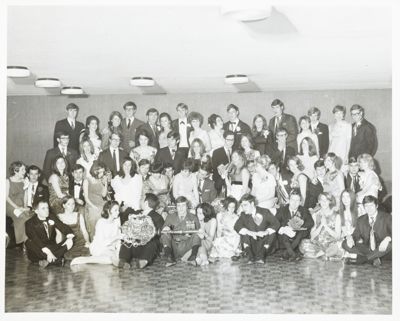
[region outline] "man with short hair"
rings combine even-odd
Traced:
[[[57,147],[47,150],[44,161],[43,168],[43,173],[46,179],[48,180],[52,173],[52,168],[54,160],[59,156],[62,156],[66,161],[66,162],[70,169],[76,162],[79,157],[77,151],[69,147],[70,138],[68,133],[64,132],[59,132],[55,134],[58,143]]]
[[[121,121],[122,133],[122,138],[121,147],[126,153],[130,153],[131,149],[136,146],[135,145],[136,132],[139,127],[144,124],[144,122],[136,118],[135,115],[137,111],[137,107],[135,103],[131,101],[129,101],[124,104],[123,108],[125,112],[125,118]]]
[[[351,189],[354,193],[358,193],[361,189],[360,185],[359,166],[358,162],[354,157],[350,157],[348,162],[350,163],[348,165],[349,169],[347,174],[345,177],[345,185],[346,189]]]
[[[176,199],[177,212],[171,212],[167,216],[162,229],[161,240],[163,247],[165,256],[167,260],[167,267],[176,264],[176,260],[190,254],[189,258],[187,260],[189,263],[196,264],[195,261],[198,251],[201,245],[201,240],[196,232],[200,229],[200,224],[197,216],[189,212],[188,207],[188,200],[183,196],[181,196]]]
[[[176,109],[178,113],[178,119],[173,120],[171,124],[171,129],[179,134],[179,148],[183,150],[186,154],[187,156],[190,145],[189,140],[189,138],[190,134],[193,129],[191,125],[188,121],[188,106],[184,103],[179,103],[176,108]]]
[[[308,210],[300,206],[301,202],[301,195],[299,190],[295,189],[290,193],[289,204],[279,208],[276,216],[281,226],[278,233],[279,248],[284,250],[283,253],[282,258],[292,261],[301,259],[302,257],[299,251],[298,247],[302,239],[309,237],[311,229],[314,225],[314,222]]]
[[[272,101],[271,105],[274,115],[269,122],[269,130],[273,133],[273,137],[276,137],[277,133],[280,128],[284,128],[287,133],[287,145],[292,147],[296,154],[297,150],[297,141],[298,129],[297,122],[294,116],[284,113],[284,103],[280,99],[276,99]]]
[[[138,240],[144,242],[142,238],[148,238],[148,235],[124,235],[119,252],[119,260],[118,267],[126,268],[135,267],[142,269],[149,265],[151,265],[158,254],[160,240],[159,239],[159,234],[164,223],[162,216],[155,211],[159,204],[159,200],[157,196],[151,193],[146,193],[142,205],[143,213],[138,213],[132,210],[127,217],[125,215],[123,220],[121,217],[121,223],[123,234],[126,229],[125,227],[134,227],[147,226],[154,230],[153,236],[147,243],[138,245],[134,242]],[[131,230],[144,232],[140,229],[133,229]],[[143,230],[147,232],[148,228]],[[129,212],[132,209],[128,209]]]
[[[342,244],[343,249],[350,253],[345,255],[347,258],[345,262],[348,264],[355,264],[372,263],[377,266],[381,264],[381,260],[391,260],[392,256],[392,215],[378,209],[378,201],[376,197],[369,195],[364,197],[363,202],[364,209],[367,215],[363,215],[358,217],[353,234],[345,239]]]
[[[45,268],[48,264],[63,265],[63,256],[73,245],[74,234],[69,226],[60,221],[56,215],[49,214],[49,207],[47,201],[43,200],[40,200],[32,206],[35,214],[35,215],[25,223],[26,233],[28,238],[25,243],[28,259],[34,263],[38,262],[41,267]],[[66,240],[61,243],[56,243],[56,230],[58,230],[65,236]]]
[[[57,121],[55,125],[53,139],[54,142],[53,147],[55,148],[59,145],[57,133],[63,132],[70,137],[69,146],[70,148],[78,152],[79,150],[79,137],[81,132],[84,128],[84,124],[76,120],[78,115],[79,109],[77,105],[73,103],[69,103],[66,107],[67,113],[67,118]]]
[[[234,135],[234,139],[235,139],[233,147],[234,150],[238,149],[240,145],[240,141],[239,140],[242,135],[249,135],[251,134],[251,130],[248,124],[239,119],[239,113],[240,115],[239,109],[236,105],[232,104],[230,104],[227,108],[227,112],[229,121],[224,124],[223,128],[225,132],[227,131],[231,131]]]
[[[229,131],[224,131],[223,135],[225,142],[224,146],[214,150],[212,155],[213,177],[214,183],[218,194],[220,194],[223,186],[225,185],[225,181],[222,178],[220,173],[224,172],[224,167],[231,162],[231,156],[233,149],[234,141],[235,137],[233,131],[227,130]]]
[[[24,196],[24,201],[25,207],[28,207],[32,209],[33,204],[36,203],[40,199],[47,201],[49,200],[49,192],[48,187],[40,182],[39,180],[41,173],[41,171],[39,167],[35,165],[30,165],[27,170],[27,176],[26,183],[24,186],[25,193]]]
[[[276,233],[280,227],[279,222],[269,210],[256,206],[254,196],[250,194],[244,194],[241,199],[241,207],[243,211],[234,226],[234,230],[240,235],[241,241],[246,259],[248,263],[265,263],[266,256],[267,256],[273,253],[275,249]]]
[[[210,178],[211,172],[209,164],[205,163],[202,163],[197,173],[197,177],[199,197],[199,203],[204,203],[202,202],[211,203],[216,199],[217,195],[217,192],[214,183]]]
[[[310,121],[311,129],[312,132],[317,135],[319,148],[319,153],[321,157],[325,157],[323,156],[328,152],[329,144],[329,129],[328,125],[324,124],[319,121],[321,115],[321,111],[316,107],[311,107],[308,111],[307,115],[310,117]]]
[[[85,203],[86,205],[84,194],[83,184],[85,171],[83,166],[79,164],[75,164],[71,169],[72,179],[69,180],[69,194],[74,197],[75,202],[76,206],[76,211],[77,211],[83,215],[84,215],[85,211]]]
[[[278,128],[276,131],[276,142],[273,147],[272,156],[272,160],[277,163],[278,163],[280,168],[280,172],[285,176],[289,171],[287,168],[287,162],[290,157],[296,155],[296,149],[288,145],[287,141],[288,135],[286,128]]]
[[[154,108],[151,108],[146,111],[147,122],[139,127],[137,130],[136,135],[136,140],[138,140],[137,134],[142,130],[146,131],[148,134],[150,138],[149,146],[151,146],[157,149],[159,149],[159,141],[158,139],[160,131],[157,125],[157,122],[159,114],[158,110]]]
[[[99,155],[98,161],[104,163],[111,172],[112,173],[112,177],[116,176],[122,167],[123,160],[127,157],[129,157],[128,153],[121,148],[120,149],[121,136],[115,132],[111,134],[109,140],[110,144],[108,149],[102,151]]]
[[[180,137],[178,132],[170,131],[167,135],[168,146],[163,148],[159,149],[155,157],[155,162],[161,162],[164,168],[171,165],[174,169],[174,175],[180,172],[183,166],[183,163],[186,158],[187,154],[184,149],[178,147]]]
[[[352,128],[352,134],[350,146],[349,157],[353,157],[357,159],[358,156],[365,153],[374,156],[377,150],[378,144],[377,136],[375,127],[369,122],[365,119],[365,112],[364,108],[357,104],[354,104],[350,109],[350,113],[354,122],[353,121]]]

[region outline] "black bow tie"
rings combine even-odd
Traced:
[[[238,123],[236,122],[230,121],[229,123],[232,125],[236,125]]]
[[[185,122],[184,121],[180,121],[180,124],[185,124]]]
[[[78,183],[74,182],[74,186],[81,186],[81,183]]]

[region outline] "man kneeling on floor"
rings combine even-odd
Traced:
[[[366,214],[358,217],[354,231],[351,237],[347,238],[342,244],[343,249],[347,251],[345,255],[347,264],[361,264],[369,262],[376,266],[380,265],[382,260],[391,260],[392,256],[392,215],[378,209],[378,201],[376,197],[372,196],[365,196],[363,200],[363,204]]]
[[[181,196],[176,199],[177,212],[169,213],[164,223],[161,236],[161,242],[163,246],[165,256],[167,260],[167,266],[175,264],[177,259],[182,258],[183,261],[188,256],[187,261],[193,265],[197,264],[195,260],[201,243],[201,239],[196,232],[200,229],[200,224],[196,215],[192,214],[188,211],[188,200],[183,196]]]
[[[37,203],[33,204],[33,208],[35,215],[25,223],[26,233],[28,238],[25,243],[28,259],[34,263],[38,262],[41,267],[45,267],[50,264],[59,265],[63,265],[63,256],[73,245],[73,241],[74,235],[70,227],[63,223],[54,215],[49,215],[49,206],[47,200],[39,200]],[[56,230],[59,230],[66,238],[65,242],[59,243],[56,242]]]
[[[257,207],[255,203],[255,197],[249,194],[244,194],[241,199],[241,207],[243,211],[234,226],[235,231],[240,235],[242,245],[247,263],[257,262],[258,263],[265,263],[266,256],[272,254],[275,249],[276,233],[279,229],[280,225],[278,220],[274,217],[268,209]]]
[[[157,196],[151,193],[147,193],[142,204],[143,213],[137,214],[130,214],[122,223],[122,228],[123,238],[121,244],[119,255],[119,260],[118,267],[129,268],[134,266],[141,269],[153,263],[154,260],[158,254],[159,246],[159,234],[164,222],[162,216],[155,211],[159,204],[159,200]]]

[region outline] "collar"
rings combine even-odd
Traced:
[[[83,180],[79,181],[75,181],[74,179],[74,184],[81,184],[82,186]]]
[[[36,186],[34,187],[38,186],[38,182],[34,183],[29,182],[29,184],[32,186]]]
[[[232,124],[238,125],[239,121],[239,119],[234,120],[236,121],[230,121],[231,125]]]
[[[378,212],[376,212],[376,214],[372,217],[371,218],[368,214],[368,220],[371,225],[372,219],[375,223],[377,218]]]
[[[134,117],[126,118],[126,122],[128,125],[129,120],[131,120],[131,125],[134,121],[135,117],[133,116]]]
[[[68,147],[63,147],[59,144],[58,143],[58,147],[61,152],[63,152],[65,150],[67,153],[68,151]]]
[[[179,117],[178,121],[180,125],[181,122],[184,122],[186,125],[187,121],[187,118],[181,119]]]
[[[112,154],[114,149],[115,149],[117,152],[119,149],[119,147],[115,148],[114,148],[111,146],[109,148]]]
[[[76,121],[76,119],[74,119],[67,117],[67,121],[71,124],[71,122],[75,123]]]

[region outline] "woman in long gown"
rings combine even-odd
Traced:
[[[199,138],[203,143],[207,152],[211,152],[211,142],[207,132],[203,129],[201,127],[203,123],[203,117],[200,113],[196,112],[191,112],[188,116],[188,118],[189,122],[193,129],[190,133],[189,138],[189,144],[191,144],[192,143],[194,139]]]
[[[86,178],[87,178],[91,177],[90,170],[93,164],[97,157],[94,153],[94,147],[92,141],[88,139],[81,141],[79,146],[80,156],[76,163],[81,165],[83,166],[85,170],[85,174]]]
[[[340,204],[340,196],[345,188],[344,180],[344,176],[340,169],[340,160],[334,153],[328,152],[325,157],[324,163],[327,171],[325,177],[324,184],[323,188],[325,192],[332,194],[335,198],[336,204]]]
[[[214,150],[224,146],[225,144],[225,140],[223,136],[224,130],[223,131],[223,126],[224,124],[222,119],[219,115],[215,114],[211,114],[208,119],[208,123],[211,129],[211,130],[208,131],[208,135],[210,140],[211,146],[211,147],[210,153],[211,157]]]
[[[121,225],[119,216],[120,212],[118,202],[114,201],[109,201],[104,204],[101,216],[96,225],[96,232],[93,240],[89,247],[91,256],[87,257],[79,257],[75,258],[71,261],[71,265],[91,263],[104,264],[110,264],[118,262],[118,257],[120,245],[120,241],[122,236],[120,227]]]
[[[234,226],[239,216],[236,214],[238,203],[235,199],[231,197],[227,197],[224,202],[224,210],[217,214],[217,228],[216,237],[213,243],[213,246],[210,253],[209,261],[214,261],[218,258],[229,258],[240,255],[240,250],[239,246],[240,242],[240,235],[234,230]]]
[[[90,140],[93,144],[94,150],[95,159],[97,159],[99,155],[102,150],[101,146],[102,144],[102,137],[99,130],[100,121],[99,121],[98,117],[97,117],[93,115],[87,117],[85,129],[83,129],[80,135],[80,141],[86,140]]]
[[[332,259],[341,259],[343,256],[343,252],[341,249],[341,244],[343,240],[341,236],[342,233],[341,228],[341,220],[340,216],[334,208],[336,204],[335,198],[330,194],[325,192],[320,194],[318,199],[320,207],[320,209],[313,213],[312,217],[314,221],[314,225],[310,233],[310,239],[303,239],[299,247],[302,254],[308,258],[324,258],[325,260]]]
[[[122,125],[121,125],[123,118],[120,112],[118,111],[112,111],[109,117],[108,126],[103,129],[102,134],[102,141],[101,146],[102,150],[106,150],[109,146],[109,140],[113,132],[114,133],[118,133],[121,137],[122,133]]]
[[[221,175],[225,178],[225,182],[227,187],[227,196],[233,196],[238,202],[243,195],[249,192],[249,186],[250,174],[246,167],[246,158],[244,154],[241,150],[237,150],[232,153],[231,162],[224,171]]]
[[[84,195],[86,203],[85,219],[86,225],[87,230],[89,234],[90,240],[93,240],[95,233],[96,222],[100,219],[102,210],[107,196],[107,190],[109,181],[109,178],[106,173],[106,165],[100,162],[95,161],[92,166],[90,170],[91,174],[91,178],[84,180],[83,187]]]
[[[31,216],[29,208],[24,205],[24,180],[26,172],[26,167],[21,161],[17,161],[10,164],[9,171],[10,177],[6,181],[6,215],[12,219],[14,227],[15,239],[16,244],[22,244],[27,238],[25,231],[25,223]]]
[[[251,133],[252,135],[252,139],[254,143],[254,149],[259,151],[260,155],[269,154],[271,153],[273,142],[272,133],[268,129],[268,125],[266,120],[264,116],[258,113],[253,119],[253,124]]]
[[[168,141],[167,136],[170,131],[172,131],[172,129],[171,125],[172,121],[171,116],[167,113],[164,112],[160,114],[159,119],[161,130],[158,137],[159,141],[159,147],[160,149],[168,146]]]
[[[208,258],[213,245],[214,240],[216,235],[217,224],[215,212],[213,206],[208,203],[200,203],[196,209],[196,213],[199,220],[200,226],[200,230],[198,234],[201,240],[201,245],[198,252],[195,262],[196,264],[201,266],[210,264]]]
[[[349,152],[352,133],[352,128],[350,123],[344,120],[346,113],[346,108],[342,106],[338,105],[333,108],[333,112],[335,119],[335,123],[329,125],[329,140],[330,140],[328,152],[335,153],[341,160],[343,164],[347,164],[348,160],[348,154]]]
[[[314,166],[315,162],[319,159],[317,155],[316,146],[313,140],[309,137],[304,137],[300,144],[299,155],[297,155],[302,162],[305,168],[303,172],[311,179],[315,177],[315,170]]]
[[[75,202],[74,197],[68,196],[63,199],[63,203],[64,211],[63,213],[58,214],[58,218],[65,224],[71,228],[74,235],[73,244],[72,248],[63,255],[66,260],[71,260],[76,257],[89,255],[89,246],[90,242],[88,233],[86,229],[84,217],[78,211],[74,211],[75,207]]]
[[[63,156],[57,156],[54,161],[52,167],[52,174],[49,178],[49,203],[51,211],[55,214],[63,213],[63,208],[62,199],[69,194],[69,186],[68,165]]]

